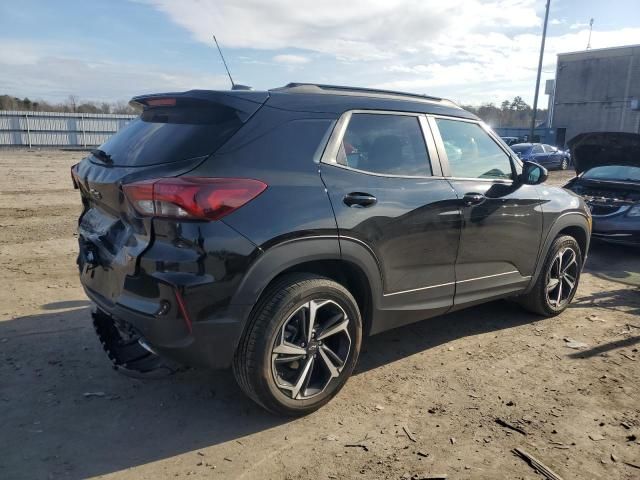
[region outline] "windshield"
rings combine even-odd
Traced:
[[[616,165],[609,165],[605,166],[600,166],[590,169],[583,174],[584,179],[598,180],[627,181],[640,182],[640,167]]]
[[[529,145],[512,145],[510,148],[516,153],[526,153],[531,150],[532,147]]]

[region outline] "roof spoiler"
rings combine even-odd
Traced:
[[[135,107],[141,107],[145,110],[152,108],[167,107],[192,107],[204,104],[209,104],[222,105],[236,110],[238,117],[241,121],[245,122],[266,102],[269,97],[269,92],[264,92],[243,90],[225,91],[197,90],[191,90],[184,92],[175,92],[141,95],[132,98],[129,103]]]

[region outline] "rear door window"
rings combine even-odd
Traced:
[[[481,126],[475,123],[437,118],[436,122],[443,142],[449,163],[451,176],[465,178],[512,179],[512,170],[510,158],[498,145]]]
[[[145,110],[140,117],[134,120],[99,147],[110,156],[114,166],[146,166],[172,162],[211,154],[225,143],[243,124],[234,109],[223,105],[213,105],[209,103],[184,107],[158,107]]]
[[[429,157],[418,116],[385,114],[353,113],[338,151],[336,162],[340,165],[376,174],[404,176],[432,176]]]

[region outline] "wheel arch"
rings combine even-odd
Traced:
[[[365,247],[351,242],[345,247],[344,242],[338,243],[338,236],[330,238],[307,237],[283,242],[266,250],[254,263],[245,276],[232,300],[232,304],[256,305],[266,290],[284,275],[302,272],[315,274],[329,278],[344,286],[354,296],[361,313],[363,324],[363,335],[367,335],[371,330],[372,318],[382,292],[382,282],[377,261]],[[248,318],[244,320],[242,330],[246,329]]]
[[[586,259],[590,242],[590,224],[587,216],[581,212],[574,211],[560,215],[554,222],[549,229],[539,253],[535,270],[530,283],[525,293],[532,289],[541,271],[548,252],[556,238],[561,235],[569,235],[576,239],[581,250],[583,266]]]

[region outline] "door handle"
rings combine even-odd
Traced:
[[[368,207],[373,205],[377,202],[377,198],[367,193],[356,192],[352,192],[345,195],[343,201],[347,206],[352,207],[359,208]]]
[[[486,198],[483,194],[477,193],[467,193],[463,196],[462,200],[464,205],[467,206],[477,205],[483,202]]]

